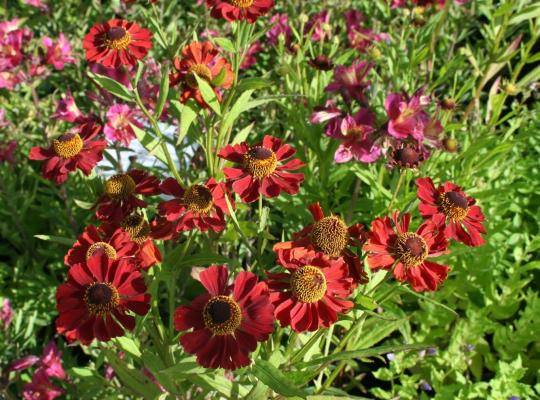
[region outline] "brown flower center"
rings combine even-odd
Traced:
[[[120,304],[120,297],[117,289],[110,283],[95,282],[88,286],[84,295],[84,301],[87,307],[87,309],[90,315],[103,315],[111,312]]]
[[[313,224],[311,235],[311,242],[318,250],[331,257],[339,257],[348,244],[349,236],[348,229],[344,222],[337,216],[329,216],[321,219]]]
[[[399,234],[395,246],[395,254],[406,267],[412,267],[420,264],[427,258],[429,251],[428,247],[424,239],[419,235],[408,231],[407,233]]]
[[[121,200],[126,199],[134,193],[136,187],[136,183],[130,175],[126,174],[120,174],[110,177],[105,183],[105,192],[110,199],[117,200]]]
[[[292,273],[291,281],[291,290],[294,297],[299,301],[303,303],[313,303],[322,299],[326,293],[327,287],[325,276],[321,269],[315,266],[307,265],[299,268]]]
[[[251,7],[254,2],[254,0],[228,0],[229,4],[242,9],[247,9],[247,8]]]
[[[202,64],[193,64],[189,69],[186,75],[185,79],[187,84],[192,88],[198,88],[198,83],[195,77],[195,74],[200,78],[209,83],[212,79],[212,74],[210,70],[206,65]]]
[[[213,199],[211,191],[205,186],[201,185],[194,185],[189,187],[184,194],[183,200],[187,208],[191,211],[197,213],[208,213],[212,208],[213,204]]]
[[[53,141],[53,149],[56,154],[60,157],[67,159],[75,156],[79,154],[82,149],[84,145],[83,141],[80,136],[76,133],[69,133],[62,135]]]
[[[353,126],[348,129],[347,130],[347,136],[359,139],[362,139],[364,135],[364,130],[362,126]]]
[[[242,319],[242,313],[239,305],[231,297],[223,295],[220,295],[211,297],[204,307],[203,314],[203,318],[205,325],[214,335],[218,336],[231,335],[240,326]]]
[[[421,153],[414,148],[409,146],[406,146],[399,149],[395,150],[393,157],[397,164],[403,167],[416,167],[421,160]]]
[[[126,30],[122,27],[113,27],[107,32],[107,36],[104,42],[105,46],[110,49],[117,50],[124,50],[128,47],[131,42],[131,34]]]
[[[109,244],[105,242],[94,242],[88,249],[86,253],[86,258],[87,260],[91,257],[95,255],[101,255],[105,254],[108,258],[112,260],[116,259],[117,254],[115,249]]]
[[[275,171],[277,164],[277,158],[274,152],[270,149],[260,146],[256,146],[251,148],[248,152],[244,154],[243,165],[250,175],[256,178],[263,178],[269,176]]]
[[[468,202],[467,198],[458,192],[450,191],[441,195],[441,205],[445,215],[453,221],[458,222],[463,220],[467,215],[469,210],[468,206]]]
[[[149,224],[142,215],[137,213],[133,213],[124,219],[121,224],[122,229],[128,233],[131,239],[139,245],[145,242],[149,237],[151,229]]]

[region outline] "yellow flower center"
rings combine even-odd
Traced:
[[[56,154],[60,157],[67,159],[78,155],[84,146],[83,141],[80,136],[76,133],[69,133],[61,136],[54,140],[53,141],[53,149]]]
[[[205,325],[214,335],[218,336],[231,335],[240,326],[242,319],[242,313],[239,305],[231,297],[223,295],[220,295],[211,297],[204,307],[203,314],[203,318]]]
[[[205,186],[201,185],[193,185],[186,190],[184,194],[183,200],[187,208],[191,211],[197,213],[208,213],[212,208],[213,204],[213,199],[211,191]]]
[[[291,282],[291,290],[294,297],[299,301],[303,303],[313,303],[322,299],[326,293],[327,287],[325,276],[321,269],[315,266],[307,265],[299,268],[292,273]]]
[[[271,175],[275,171],[277,164],[277,159],[275,153],[270,149],[260,146],[256,146],[251,148],[248,152],[244,154],[243,165],[245,169],[249,172],[249,174],[256,178],[263,178]]]
[[[131,36],[129,32],[122,27],[113,27],[107,32],[107,36],[104,42],[105,46],[110,49],[115,50],[124,50],[128,47],[131,42]]]
[[[401,234],[399,234],[395,244],[395,254],[406,267],[411,267],[419,265],[427,258],[429,251],[428,247],[424,239],[416,233],[408,232]]]
[[[128,233],[131,239],[139,245],[145,242],[149,237],[151,229],[149,224],[142,215],[137,213],[133,213],[124,219],[121,224],[122,229]]]
[[[86,253],[86,258],[87,260],[91,257],[95,255],[100,255],[105,254],[110,260],[115,260],[117,255],[115,249],[109,244],[105,242],[94,242],[88,249]]]
[[[193,64],[189,69],[186,75],[185,79],[187,84],[192,88],[198,88],[198,83],[195,77],[195,74],[200,78],[209,83],[212,79],[212,74],[210,70],[206,65],[202,64]]]
[[[86,290],[83,299],[90,315],[98,315],[102,316],[111,312],[120,304],[120,297],[117,289],[110,283],[98,282],[93,282]]]
[[[311,233],[311,242],[318,250],[331,257],[339,257],[346,247],[348,243],[349,237],[348,229],[344,222],[337,216],[329,216],[321,219],[313,224],[313,227]]]
[[[105,192],[110,199],[117,200],[121,200],[126,199],[134,193],[136,187],[136,183],[130,175],[126,174],[118,174],[109,178],[105,183]]]
[[[254,0],[228,0],[229,3],[234,6],[242,9],[246,9],[250,7],[251,7],[254,2]]]
[[[451,191],[441,195],[441,206],[446,216],[450,219],[455,222],[459,222],[466,218],[469,210],[467,198],[457,192]]]

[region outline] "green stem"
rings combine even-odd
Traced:
[[[403,180],[406,174],[406,170],[404,169],[402,169],[400,173],[400,176],[397,184],[392,196],[392,198],[387,208],[387,212],[391,210],[396,198],[399,191],[403,182]]]

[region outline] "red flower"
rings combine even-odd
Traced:
[[[339,313],[345,313],[353,307],[353,303],[344,299],[351,293],[353,286],[349,273],[347,265],[342,258],[330,259],[323,254],[305,249],[298,249],[296,253],[288,252],[278,252],[280,264],[287,269],[288,273],[268,273],[270,280],[268,284],[271,291],[270,297],[272,303],[275,307],[275,316],[280,322],[281,326],[290,326],[295,332],[314,331],[321,327],[328,327],[337,321]]]
[[[274,0],[206,0],[207,6],[211,8],[211,16],[218,19],[222,18],[230,22],[240,20],[246,20],[250,23],[254,23],[260,16],[269,12],[274,7]]]
[[[114,260],[126,257],[132,257],[137,253],[138,249],[137,245],[131,240],[129,235],[120,229],[115,230],[109,235],[92,225],[88,225],[85,229],[82,235],[79,236],[73,247],[69,250],[64,259],[65,264],[69,266],[86,262],[91,256],[105,254],[109,259]]]
[[[175,224],[174,233],[196,229],[206,231],[210,229],[216,232],[222,231],[226,225],[224,215],[229,213],[225,198],[227,191],[225,184],[217,183],[212,177],[203,185],[198,184],[193,185],[186,189],[183,189],[174,178],[166,178],[160,186],[161,193],[174,197],[174,199],[160,203],[158,207],[161,214],[166,216],[166,220]]]
[[[428,257],[435,257],[445,253],[448,245],[444,232],[437,229],[436,225],[429,221],[421,225],[416,232],[409,232],[409,225],[411,217],[410,213],[404,213],[400,222],[397,210],[393,215],[393,226],[390,217],[378,218],[373,221],[368,241],[363,249],[368,252],[367,263],[372,270],[384,269],[389,270],[394,266],[393,273],[395,278],[401,282],[408,281],[415,291],[435,291],[447,277],[449,266],[438,264],[427,260]]]
[[[75,265],[69,269],[67,282],[59,286],[56,293],[57,307],[59,314],[56,323],[58,333],[65,335],[69,341],[78,340],[84,344],[90,344],[94,338],[106,342],[112,338],[124,335],[124,329],[133,330],[135,326],[135,318],[126,312],[131,311],[139,315],[145,315],[150,307],[150,295],[146,294],[146,285],[134,262],[126,258],[114,261],[109,259],[104,255],[91,257],[86,263]]]
[[[96,124],[91,121],[80,126],[71,132],[62,135],[53,141],[51,146],[47,148],[37,147],[33,147],[29,154],[29,159],[34,160],[46,160],[43,165],[42,170],[43,176],[47,179],[52,180],[58,184],[65,182],[69,173],[79,169],[88,176],[97,163],[102,159],[102,154],[106,146],[106,141],[102,140],[91,140],[101,132],[102,126]]]
[[[436,224],[444,227],[446,236],[469,246],[480,246],[486,243],[481,235],[487,233],[483,224],[485,217],[480,207],[476,205],[476,200],[468,195],[458,186],[452,183],[448,182],[436,188],[431,178],[418,178],[416,182],[418,189],[417,195],[420,200],[419,211],[424,218],[430,219]]]
[[[193,332],[185,333],[180,337],[180,342],[187,353],[196,354],[198,363],[207,368],[218,368],[235,369],[241,367],[248,366],[251,362],[249,354],[255,350],[258,342],[266,341],[274,329],[273,307],[269,300],[268,288],[264,282],[257,283],[258,279],[252,272],[240,272],[232,285],[228,285],[228,272],[225,266],[212,266],[200,273],[199,279],[208,292],[199,296],[188,306],[181,306],[176,309],[175,316],[175,325],[177,330],[184,331],[193,328]]]
[[[218,49],[208,42],[201,43],[197,42],[193,42],[183,48],[182,53],[182,58],[175,57],[174,62],[174,67],[177,71],[170,74],[170,85],[173,86],[181,82],[182,95],[181,93],[181,102],[184,103],[192,97],[203,107],[208,107],[199,89],[195,74],[201,79],[205,80],[213,89],[219,101],[221,101],[221,92],[217,89],[222,88],[226,89],[231,87],[234,79],[234,74],[231,66],[226,59],[220,56]]]
[[[105,193],[98,199],[99,207],[96,213],[97,219],[104,220],[117,224],[119,224],[138,207],[143,208],[147,207],[147,203],[135,196],[139,194],[146,196],[150,196],[159,194],[159,179],[150,175],[146,172],[142,170],[131,170],[129,172],[112,176],[105,182],[104,189]]]
[[[219,152],[218,156],[239,165],[234,168],[224,168],[223,170],[228,182],[232,184],[233,190],[238,193],[244,202],[249,203],[258,199],[261,194],[269,198],[278,196],[282,190],[291,195],[296,194],[299,190],[299,185],[304,179],[304,173],[290,173],[284,171],[296,170],[305,165],[298,159],[293,159],[283,164],[282,162],[295,154],[296,150],[287,144],[282,144],[281,140],[271,136],[266,135],[261,143],[251,146],[245,142],[233,146],[228,145]]]
[[[325,217],[322,209],[319,203],[314,203],[308,207],[315,221],[300,231],[293,234],[293,241],[277,243],[273,248],[276,253],[285,252],[292,252],[293,256],[299,250],[301,255],[305,249],[321,252],[325,255],[332,259],[342,257],[348,265],[349,271],[354,282],[364,284],[368,282],[368,278],[357,255],[348,248],[348,246],[360,247],[365,242],[367,234],[362,224],[355,224],[348,227],[340,217],[333,215]]]
[[[137,23],[119,19],[112,19],[104,24],[96,24],[91,28],[89,33],[83,38],[83,47],[86,51],[86,58],[89,63],[97,63],[109,68],[118,68],[122,65],[136,66],[136,61],[145,57],[148,52],[152,47],[152,34],[149,30],[141,28]]]
[[[136,246],[135,258],[140,268],[145,270],[162,261],[162,256],[160,251],[154,242],[154,235],[152,234],[150,225],[141,214],[135,212],[123,219],[119,226],[111,223],[103,223],[99,228],[108,235],[112,235],[120,228],[121,231],[127,234],[130,239]]]

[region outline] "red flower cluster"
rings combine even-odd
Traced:
[[[206,0],[206,4],[211,10],[211,16],[218,19],[224,19],[230,22],[240,20],[245,20],[253,24],[260,16],[269,12],[274,7],[274,0]]]

